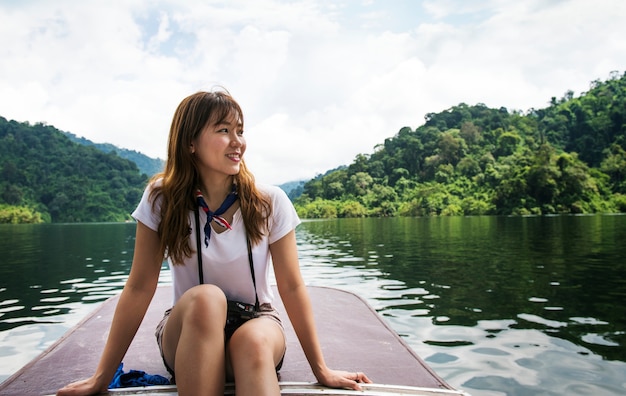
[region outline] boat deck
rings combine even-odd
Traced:
[[[320,340],[327,363],[330,367],[344,370],[365,372],[374,383],[427,388],[445,393],[462,394],[455,391],[428,366],[382,319],[365,301],[352,293],[332,288],[309,287]],[[54,394],[57,389],[70,382],[87,377],[95,370],[108,333],[109,324],[119,297],[115,296],[107,300],[44,352],[0,385],[0,395],[37,395]],[[138,332],[123,361],[125,371],[133,369],[170,378],[162,363],[154,337],[154,330],[164,311],[171,304],[172,287],[159,287]],[[286,386],[291,383],[311,383],[316,382],[281,302],[277,297],[276,306],[281,313],[287,335],[287,350],[283,367],[280,372],[280,381]]]

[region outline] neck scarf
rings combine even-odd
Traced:
[[[201,191],[198,189],[196,193],[196,197],[198,205],[207,215],[207,220],[204,227],[205,241],[205,246],[208,246],[211,233],[211,223],[212,221],[224,228],[232,229],[231,226],[221,215],[225,213],[233,204],[238,198],[235,185],[233,185],[232,191],[227,196],[219,208],[214,212],[211,211],[203,197]]]

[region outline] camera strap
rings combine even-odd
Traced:
[[[198,262],[199,284],[203,284],[204,282],[203,270],[202,261],[202,255],[200,235],[199,229],[200,225],[199,216],[199,211],[196,205],[195,214],[196,236],[197,254]],[[255,292],[255,311],[259,312],[260,305],[257,292],[255,274],[253,263],[253,260],[251,248],[251,244],[249,239],[246,235],[247,250],[248,254],[248,258],[252,279],[253,284]]]

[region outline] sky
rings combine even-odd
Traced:
[[[568,90],[578,96],[588,90],[591,82],[607,80],[612,72],[626,72],[626,1],[620,0],[257,0],[150,0],[87,1],[77,0],[0,0],[0,117],[33,124],[39,121],[98,143],[110,143],[165,160],[168,130],[176,107],[184,97],[201,90],[225,87],[244,109],[246,145],[245,161],[259,182],[273,184],[309,179],[341,165],[350,165],[358,154],[369,154],[404,127],[419,128],[427,113],[438,113],[461,103],[520,111],[547,107],[552,97],[562,98]]]

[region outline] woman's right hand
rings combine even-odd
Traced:
[[[103,386],[97,383],[96,379],[93,377],[86,379],[82,380],[71,383],[62,388],[57,391],[56,396],[80,396],[95,395],[101,393],[106,393],[108,388],[106,384]]]

